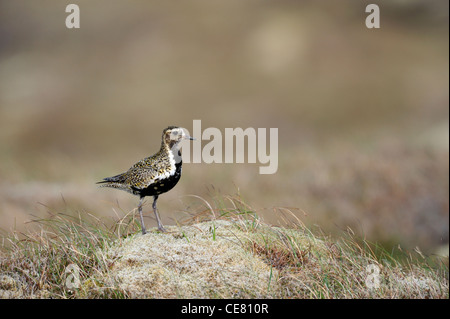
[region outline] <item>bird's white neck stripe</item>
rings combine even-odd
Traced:
[[[177,142],[170,150],[169,153],[169,157],[171,161],[171,166],[173,160],[173,165],[180,163],[182,160],[181,156],[179,150],[180,152],[180,146]]]

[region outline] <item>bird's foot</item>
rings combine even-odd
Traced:
[[[161,225],[159,226],[158,227],[158,231],[162,232],[163,233],[167,233],[168,231]]]

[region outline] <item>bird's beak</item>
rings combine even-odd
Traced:
[[[185,136],[184,139],[192,140],[196,140],[196,139],[190,136]]]

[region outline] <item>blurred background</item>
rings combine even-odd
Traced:
[[[276,175],[258,175],[259,164],[184,164],[182,181],[170,192],[161,196],[158,206],[165,224],[172,224],[186,216],[197,196],[207,199],[216,194],[239,195],[269,223],[281,222],[273,207],[291,207],[305,224],[338,235],[349,227],[358,234],[387,247],[419,248],[430,254],[449,246],[449,4],[447,0],[375,1],[264,1],[260,0],[194,1],[74,1],[81,10],[81,29],[67,29],[65,25],[67,1],[0,0],[0,228],[7,231],[27,229],[30,219],[60,212],[93,214],[111,222],[136,208],[139,198],[117,190],[96,188],[95,181],[123,172],[137,161],[159,150],[161,131],[169,125],[184,126],[191,132],[193,119],[201,119],[203,128],[279,128],[279,166]],[[365,8],[368,3],[378,3],[381,14],[381,29],[367,29]],[[146,223],[148,227],[155,225],[148,198]]]

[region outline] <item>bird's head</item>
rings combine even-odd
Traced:
[[[164,129],[162,138],[164,143],[169,146],[170,149],[179,144],[182,140],[186,139],[190,140],[194,140],[194,138],[189,136],[185,133],[185,129],[175,126],[170,126],[165,129]]]

